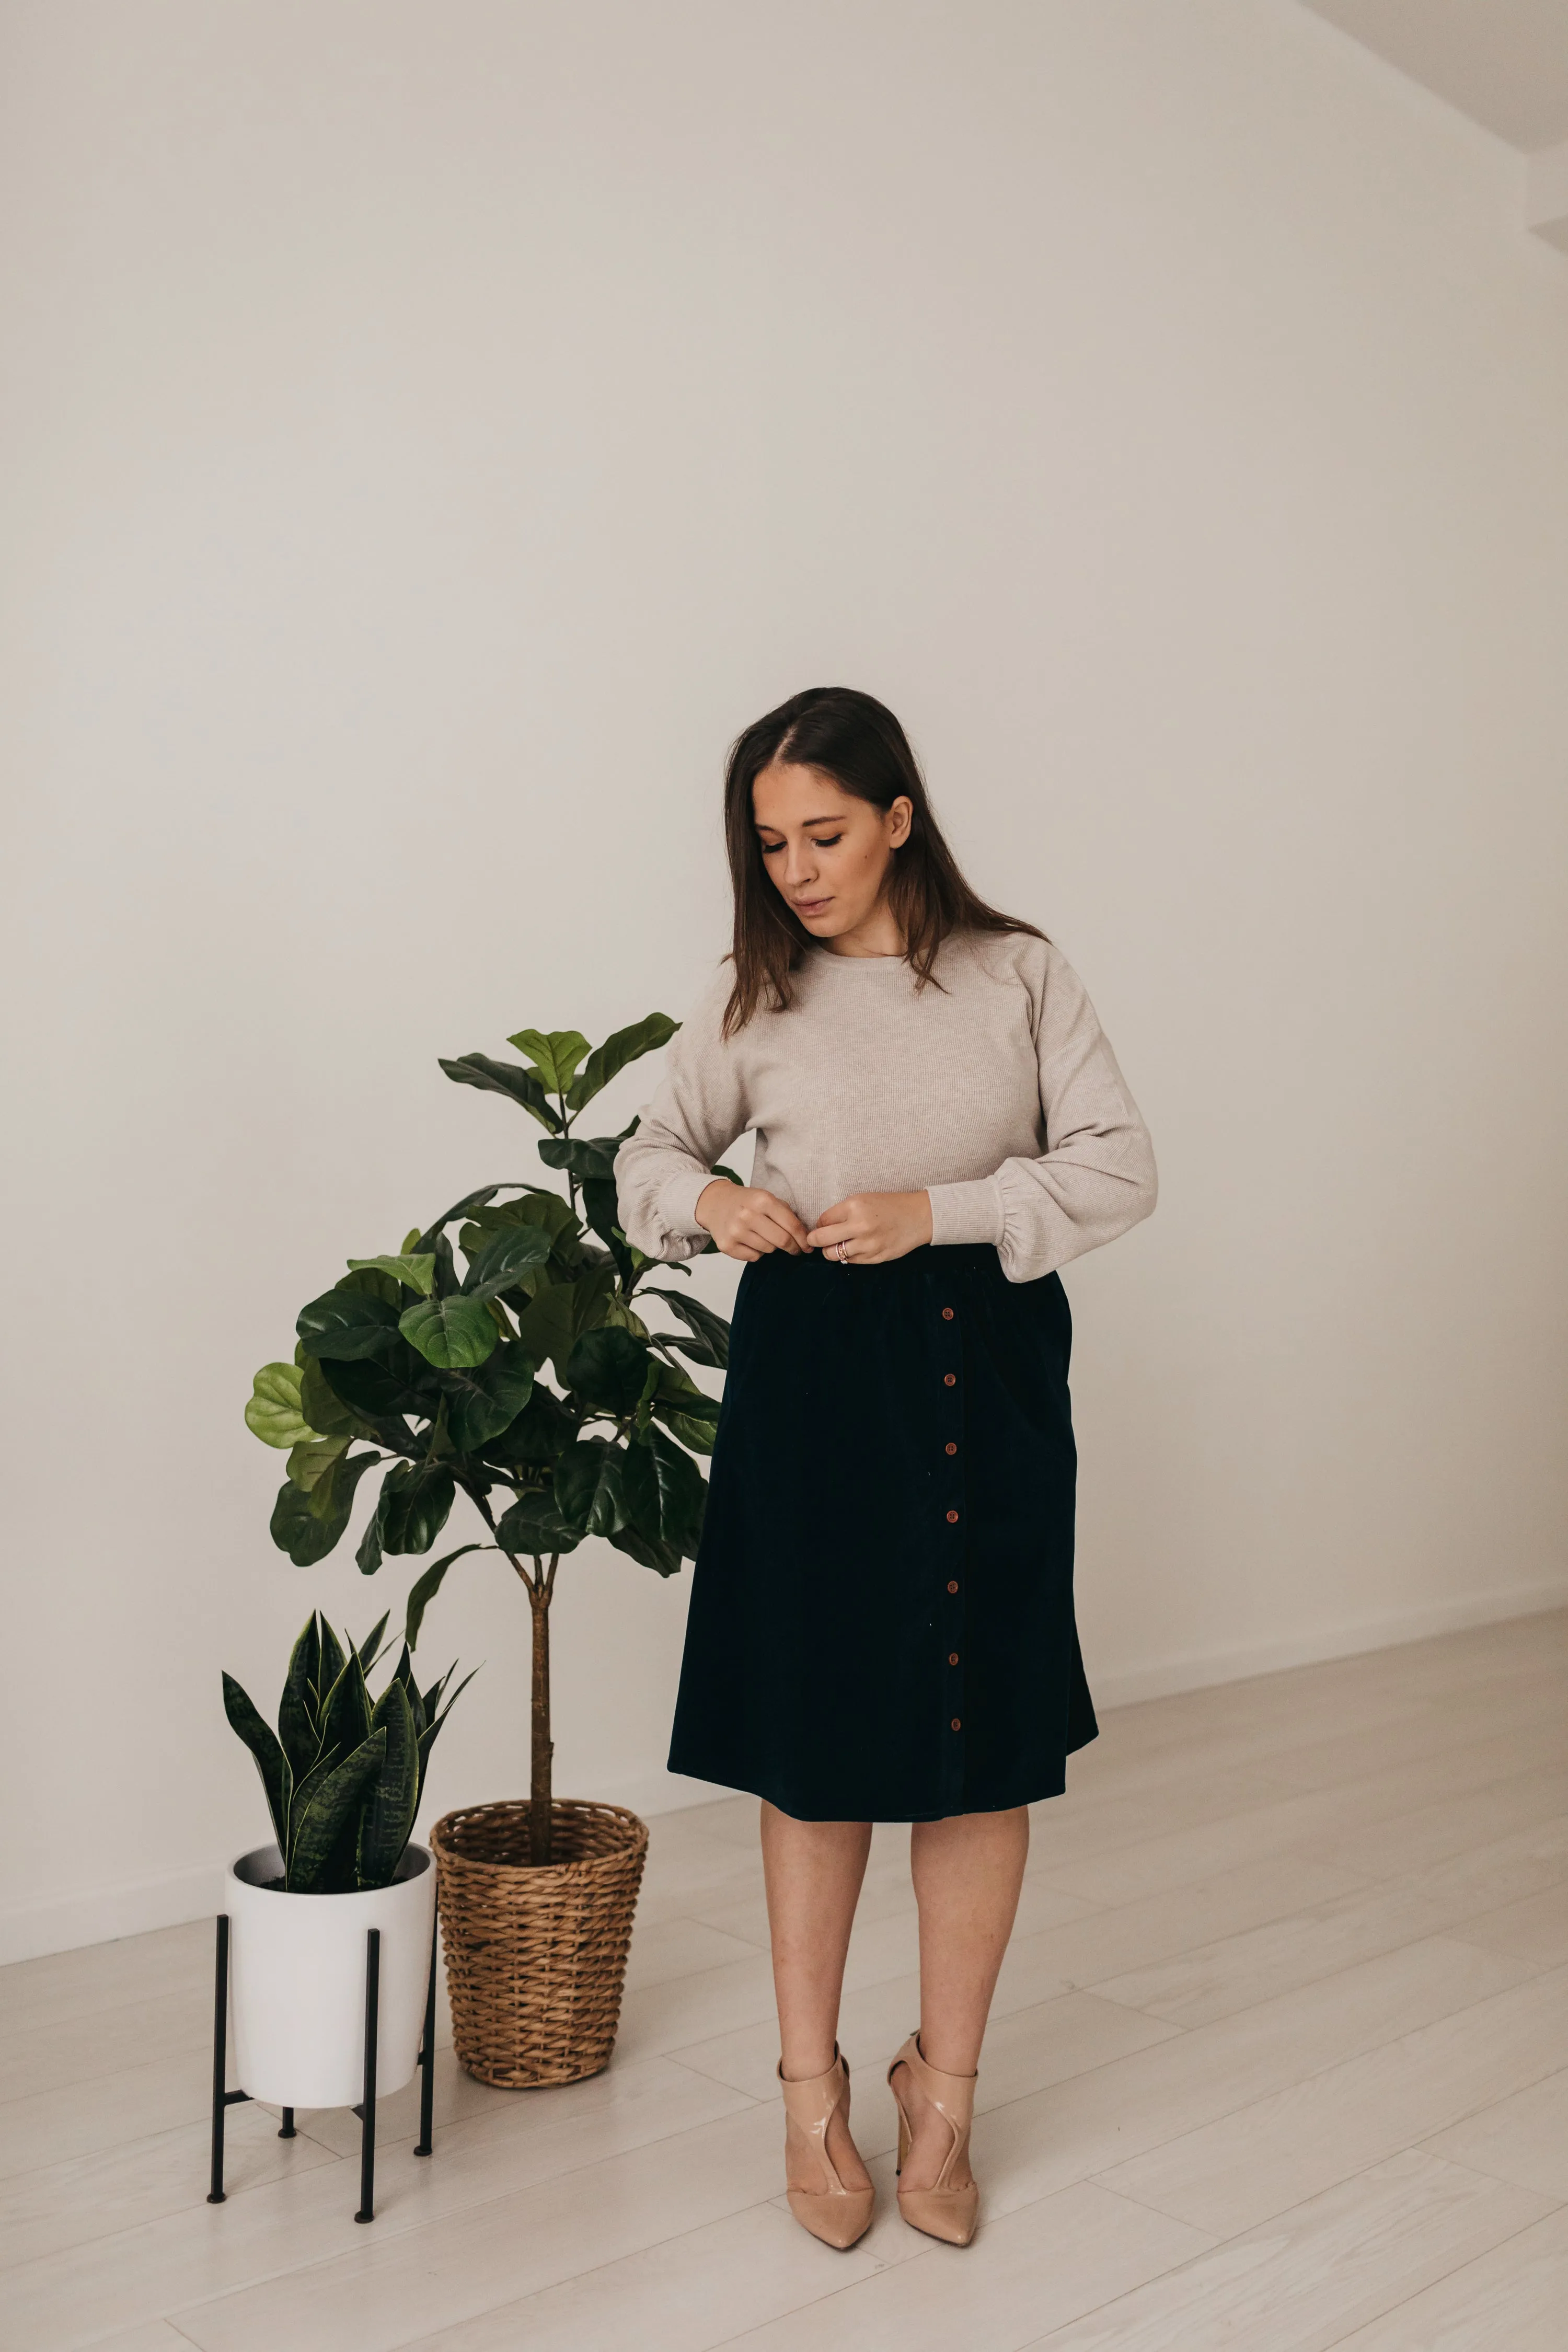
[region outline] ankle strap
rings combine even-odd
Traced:
[[[836,2040],[834,2050],[834,2056],[829,2067],[819,2075],[805,2078],[788,2078],[783,2075],[782,2053],[775,2067],[776,2077],[786,2089],[801,2089],[814,2084],[826,2084],[837,2078],[841,2068],[846,2078],[848,2074],[848,2066]]]
[[[897,2097],[893,2078],[900,2064],[905,2064],[930,2101],[944,2117],[956,2136],[968,2127],[978,2074],[958,2075],[933,2067],[919,2049],[918,2030],[910,2034],[888,2068],[888,2083]]]

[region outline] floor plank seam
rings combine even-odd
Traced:
[[[1426,2280],[1410,2294],[1397,2298],[1376,2314],[1362,2316],[1345,2333],[1321,2347],[1321,2352],[1338,2352],[1339,2347],[1352,2341],[1373,2320],[1387,2320],[1427,2294],[1433,2288],[1458,2275],[1477,2262],[1489,2259],[1534,2229],[1545,2216],[1539,2216],[1534,2220],[1522,2222],[1517,2230],[1510,2231],[1478,2253],[1467,2253],[1447,2269]],[[1552,2211],[1563,2210],[1562,2205],[1553,2203]]]

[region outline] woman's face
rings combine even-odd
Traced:
[[[887,812],[846,792],[832,779],[813,767],[775,763],[759,772],[752,786],[753,816],[766,873],[810,933],[824,940],[842,935],[864,922],[881,899],[894,849],[909,836],[913,802],[900,794]]]

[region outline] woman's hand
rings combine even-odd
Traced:
[[[877,1263],[898,1257],[931,1240],[932,1223],[930,1193],[923,1189],[907,1192],[862,1193],[851,1196],[825,1211],[819,1223],[805,1235],[808,1244],[828,1250],[830,1244],[847,1242],[846,1263],[855,1264]]]
[[[721,1253],[750,1262],[780,1247],[795,1255],[808,1253],[806,1228],[795,1212],[765,1189],[742,1186],[721,1177],[711,1182],[700,1193],[695,1211],[696,1221],[710,1233]]]

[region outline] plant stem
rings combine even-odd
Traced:
[[[560,1554],[552,1555],[547,1571],[542,1558],[534,1555],[534,1571],[531,1575],[521,1558],[500,1545],[496,1521],[487,1496],[470,1487],[470,1496],[528,1593],[531,1614],[531,1778],[528,1856],[531,1864],[547,1864],[551,1861],[552,1837],[552,1739],[549,1638],[549,1612]]]
[[[540,1560],[535,1560],[535,1574],[529,1585],[532,1621],[531,1741],[530,1860],[535,1866],[549,1864],[552,1859],[552,1767],[553,1745],[551,1734],[549,1615],[552,1594]]]

